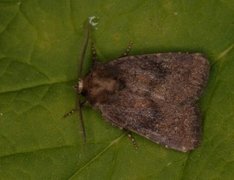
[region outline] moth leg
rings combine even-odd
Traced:
[[[71,115],[75,112],[78,112],[81,125],[83,137],[84,142],[86,142],[86,133],[84,125],[83,116],[82,108],[83,106],[87,101],[85,100],[82,102],[81,103],[78,99],[78,101],[75,108],[68,112],[69,113],[64,114],[63,118],[65,118]]]
[[[96,63],[97,64],[98,59],[97,56],[96,48],[95,47],[94,42],[91,43],[91,47],[92,61],[92,65],[93,67]]]
[[[71,115],[76,111],[78,110],[74,108],[74,109],[71,110],[63,115],[63,118],[65,118]]]
[[[128,46],[124,53],[119,57],[123,57],[128,56],[130,51],[131,51],[133,43],[134,42],[130,41]]]
[[[130,131],[128,131],[128,137],[132,143],[136,150],[137,148],[138,150],[138,146],[135,140],[135,139]]]
[[[78,111],[80,109],[76,108],[73,108],[73,109],[63,115],[63,118],[65,118],[72,115],[74,113]],[[82,103],[81,101],[81,106],[82,106],[88,101],[83,101]]]

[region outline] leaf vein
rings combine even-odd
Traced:
[[[67,179],[73,179],[81,172],[85,169],[91,164],[94,162],[100,157],[107,151],[115,144],[119,142],[125,135],[126,134],[123,134],[121,135],[117,138],[115,139],[108,145],[98,153],[92,158],[82,167],[80,168],[69,178]]]

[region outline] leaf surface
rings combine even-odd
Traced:
[[[234,4],[232,0],[190,1],[145,1],[141,0],[117,1],[106,0],[102,1],[57,0],[1,0],[0,5],[0,179],[166,179],[234,179],[234,110]],[[203,141],[199,148],[187,154],[166,149],[139,136],[134,135],[140,148],[136,151],[124,133],[117,128],[113,127],[102,119],[99,113],[89,107],[84,107],[84,118],[87,131],[87,144],[82,142],[77,114],[63,120],[62,115],[74,107],[75,101],[75,93],[71,86],[76,83],[77,63],[84,35],[83,24],[89,16],[95,16],[99,18],[99,24],[93,34],[101,61],[106,62],[116,58],[123,52],[129,41],[134,41],[134,46],[131,54],[140,54],[178,51],[187,52],[203,52],[210,61],[211,69],[208,86],[200,102],[203,118]],[[90,66],[89,54],[86,58],[84,70],[87,72]]]

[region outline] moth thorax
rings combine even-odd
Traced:
[[[81,78],[78,82],[78,91],[80,94],[83,90],[83,80]]]

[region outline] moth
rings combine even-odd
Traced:
[[[92,67],[88,73],[83,77],[75,87],[78,93],[77,106],[75,109],[79,111],[82,127],[84,128],[81,108],[84,103],[80,99],[81,94],[91,106],[100,111],[105,120],[115,126],[133,132],[165,147],[184,152],[192,150],[198,146],[201,140],[202,128],[202,123],[200,111],[197,103],[207,82],[209,73],[209,62],[201,53],[182,53],[178,52],[166,53],[160,53],[137,55],[128,55],[130,48],[120,57],[106,63],[97,62],[96,51],[92,47],[93,55],[93,62]],[[81,55],[81,59],[80,68],[82,67],[84,56],[87,46],[89,33],[86,33],[86,38]],[[80,77],[81,70],[78,76]]]

